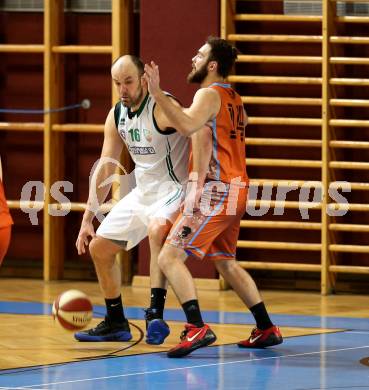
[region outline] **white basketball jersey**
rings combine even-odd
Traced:
[[[127,107],[120,102],[116,104],[114,113],[116,126],[121,137],[124,141],[135,164],[135,175],[137,187],[144,193],[156,193],[165,191],[165,186],[174,184],[180,187],[186,183],[188,176],[189,146],[189,139],[176,132],[174,128],[166,131],[160,131],[153,115],[156,102],[148,93],[147,95],[137,111],[133,112]]]

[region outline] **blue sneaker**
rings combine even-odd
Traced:
[[[74,336],[76,340],[81,341],[101,342],[108,341],[128,341],[132,339],[129,325],[127,320],[121,323],[116,323],[112,322],[107,316],[103,321],[95,327],[95,328],[75,333]]]
[[[168,325],[163,319],[159,318],[155,318],[155,309],[150,308],[145,310],[146,330],[146,344],[158,345],[162,344],[167,336],[171,333]]]

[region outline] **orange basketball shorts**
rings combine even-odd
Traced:
[[[177,218],[166,240],[166,243],[184,250],[188,255],[215,260],[235,259],[236,249],[240,226],[240,221],[244,214],[246,209],[247,193],[247,188],[239,186],[231,186],[223,182],[223,186],[222,190],[209,190],[209,188],[203,192],[200,204],[200,209],[189,212],[182,211]]]

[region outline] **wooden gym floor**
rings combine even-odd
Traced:
[[[107,360],[117,362],[130,362],[135,359],[142,363],[155,358],[155,364],[164,364],[161,370],[166,373],[186,361],[198,363],[201,356],[201,366],[209,366],[208,354],[217,352],[223,363],[215,362],[214,356],[210,356],[210,365],[228,364],[233,365],[241,358],[247,356],[250,362],[250,352],[255,351],[251,361],[255,361],[255,353],[263,353],[256,360],[274,359],[293,355],[320,354],[333,339],[332,351],[344,349],[347,357],[351,350],[362,353],[356,363],[355,357],[351,369],[365,368],[369,375],[368,366],[364,365],[369,354],[369,296],[349,295],[334,295],[323,297],[318,293],[286,291],[263,291],[262,295],[275,323],[280,325],[285,341],[281,346],[263,350],[240,350],[234,344],[239,340],[248,337],[254,325],[253,320],[232,290],[226,291],[199,290],[199,298],[205,321],[210,323],[218,337],[216,346],[200,350],[184,359],[165,359],[165,351],[177,343],[183,327],[184,317],[172,292],[168,294],[165,317],[171,329],[171,334],[162,346],[148,346],[144,339],[145,327],[142,308],[146,307],[149,300],[149,289],[141,287],[123,287],[122,293],[127,316],[130,320],[134,340],[126,343],[81,343],[74,340],[73,334],[62,329],[50,316],[52,300],[60,293],[71,288],[77,288],[88,294],[94,305],[94,317],[92,325],[98,324],[104,314],[104,306],[97,283],[89,282],[54,282],[46,283],[40,280],[0,279],[0,370],[0,388],[36,388],[29,376],[32,369],[33,377],[38,370],[41,377],[36,379],[37,388],[74,388],[61,381],[57,373],[58,381],[49,378],[51,369],[67,371],[64,365],[88,364],[106,364]],[[87,382],[76,379],[65,381],[69,383],[79,382],[81,388],[100,388],[100,384],[91,380],[99,368],[95,367],[83,375]],[[134,385],[135,375],[131,373],[122,375],[120,371],[107,379],[107,388],[113,385],[111,377],[122,377],[129,385]],[[352,338],[355,333],[355,343],[341,347],[343,336]],[[271,385],[262,381],[260,386],[253,380],[252,389],[264,389]],[[177,388],[190,389],[187,377],[178,383]],[[314,376],[321,377],[321,355]],[[311,340],[320,339],[314,351],[300,352],[312,349]],[[205,388],[212,388],[210,377],[205,376]],[[296,388],[304,388],[300,373],[300,379]],[[239,374],[240,368],[231,374],[234,379]],[[45,370],[49,372],[48,379],[44,380]],[[283,387],[274,387],[282,389],[290,388],[284,383]],[[223,386],[233,388],[225,381]],[[238,358],[230,363],[227,359],[234,358]],[[320,379],[319,388],[324,388]],[[137,368],[137,361],[131,368]],[[157,388],[151,385],[143,388]],[[171,364],[170,370],[165,364]],[[234,388],[239,387],[238,381]],[[147,363],[152,370],[152,364]],[[158,385],[162,389],[167,387]]]

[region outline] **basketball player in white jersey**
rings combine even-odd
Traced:
[[[107,314],[104,320],[96,328],[75,333],[75,338],[80,341],[129,341],[132,337],[128,322],[124,315],[121,294],[121,270],[114,256],[122,249],[130,250],[148,235],[150,244],[151,258],[150,268],[151,284],[151,304],[145,315],[147,326],[146,342],[150,344],[161,344],[169,333],[169,328],[162,318],[165,302],[167,283],[157,264],[157,257],[168,233],[177,216],[188,174],[189,145],[188,139],[176,132],[148,92],[147,84],[143,76],[144,66],[140,59],[134,56],[124,55],[114,62],[111,69],[112,79],[119,95],[120,100],[107,116],[104,129],[104,141],[100,160],[94,174],[96,185],[90,187],[88,205],[91,206],[97,196],[98,204],[102,204],[111,188],[102,184],[113,174],[117,164],[103,162],[107,159],[119,161],[123,146],[126,146],[135,164],[136,187],[117,203],[103,221],[95,233],[92,222],[96,214],[89,206],[84,214],[76,245],[79,254],[85,253],[87,245],[93,259],[100,286],[106,302]],[[179,105],[172,97],[174,104]],[[89,244],[89,237],[93,238]]]

